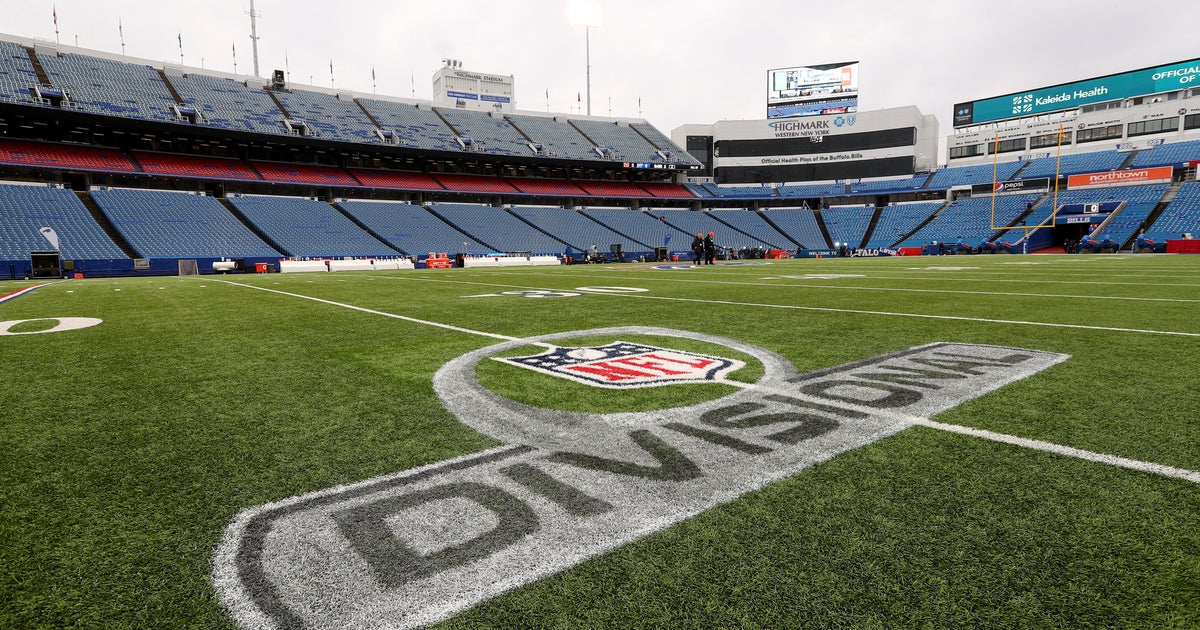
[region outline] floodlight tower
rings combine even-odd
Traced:
[[[570,20],[572,24],[585,27],[586,77],[587,109],[587,115],[591,116],[591,84],[590,77],[591,73],[590,54],[590,28],[602,26],[602,12],[600,4],[594,0],[574,0],[569,8]]]
[[[254,71],[254,75],[256,78],[260,76],[259,68],[258,45],[259,38],[256,31],[256,19],[262,15],[255,11],[254,4],[254,0],[250,0],[249,4],[250,6],[248,13],[250,17],[252,48]]]

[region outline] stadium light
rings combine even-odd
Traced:
[[[600,4],[593,0],[573,0],[568,7],[568,13],[571,24],[585,27],[586,75],[587,109],[587,115],[591,116],[590,49],[590,28],[602,26],[602,10]]]

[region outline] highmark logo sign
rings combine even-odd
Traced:
[[[829,135],[831,133],[830,120],[822,119],[820,120],[798,120],[774,122],[769,122],[768,126],[777,138],[794,137],[803,137]]]
[[[494,345],[451,360],[434,375],[434,388],[445,407],[466,424],[507,444],[478,454],[246,509],[229,525],[214,558],[213,578],[219,598],[241,626],[260,628],[410,628],[436,622],[487,599],[565,569],[823,461],[910,427],[914,418],[926,418],[1064,361],[1066,355],[1004,347],[935,343],[802,375],[776,353],[731,339],[657,328],[629,327],[556,334]],[[573,413],[534,407],[506,399],[481,386],[474,373],[479,362],[535,342],[543,345],[584,335],[619,338],[638,335],[702,341],[752,356],[764,365],[763,377],[726,397],[691,406],[641,413]],[[736,360],[626,342],[586,348],[564,348],[536,356],[574,366],[634,357],[640,366],[618,364],[651,374],[691,363],[690,371],[727,370]],[[552,366],[540,371],[578,381]]]

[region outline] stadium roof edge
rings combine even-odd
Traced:
[[[167,60],[158,60],[117,54],[99,50],[74,46],[37,38],[30,38],[0,32],[0,40],[38,49],[50,49],[60,52],[101,58],[122,63],[142,64],[164,71],[169,69],[186,74],[199,74],[212,77],[225,78],[240,82],[252,82],[269,83],[271,79],[244,74],[237,74],[214,69],[183,65]],[[335,88],[297,83],[289,81],[288,88],[320,93],[332,96],[347,95],[355,99],[367,99],[414,105],[435,106],[431,99],[416,99],[389,95],[361,92],[353,89]],[[568,118],[574,120],[583,120],[609,122],[643,123],[652,124],[648,120],[638,117],[615,117],[593,116],[563,112],[548,112],[532,110],[516,110],[510,114],[548,118]]]

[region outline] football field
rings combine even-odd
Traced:
[[[1046,255],[756,261],[696,268],[683,264],[96,279],[55,282],[0,302],[0,627],[468,627],[1199,627],[1200,608],[1200,256]],[[0,281],[0,297],[36,284]]]

